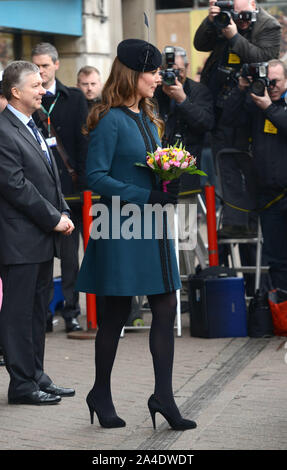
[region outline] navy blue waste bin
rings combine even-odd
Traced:
[[[195,278],[197,277],[189,277],[189,300],[190,322],[190,336],[209,338],[232,337],[243,337],[247,336],[247,314],[245,296],[244,281],[242,277]]]

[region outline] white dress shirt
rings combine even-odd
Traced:
[[[22,122],[29,131],[35,140],[37,141],[37,140],[32,129],[28,126],[28,122],[32,119],[32,116],[29,117],[24,114],[15,108],[10,104],[8,102],[7,107],[21,122]],[[41,146],[43,150],[47,152],[48,156],[49,155],[49,151],[46,143],[40,132],[38,133],[41,141]]]

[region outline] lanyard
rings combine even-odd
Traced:
[[[51,127],[51,121],[50,116],[54,108],[60,94],[60,92],[58,92],[55,99],[51,105],[48,112],[41,104],[41,108],[44,113],[47,117],[48,135],[49,139],[51,136],[51,131],[50,133]]]

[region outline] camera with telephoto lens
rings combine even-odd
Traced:
[[[272,84],[268,78],[268,62],[263,62],[260,63],[243,64],[241,70],[240,75],[248,80],[250,84],[250,91],[258,96],[264,96],[265,88],[270,86]]]
[[[235,22],[240,21],[251,22],[255,22],[257,17],[257,11],[247,11],[235,12],[233,9],[235,3],[231,0],[225,0],[221,1],[215,2],[215,6],[218,6],[221,10],[219,14],[214,17],[214,24],[220,29],[227,27],[230,23],[231,17]]]
[[[178,69],[173,69],[173,65],[175,64],[175,48],[172,46],[169,46],[165,47],[164,52],[165,57],[164,61],[166,68],[160,71],[160,74],[162,78],[163,84],[170,86],[175,85],[176,81],[177,80],[175,79],[180,77]]]
[[[214,5],[219,7],[221,10],[219,14],[214,17],[214,24],[220,29],[222,29],[229,25],[232,17],[233,9],[234,4],[232,0],[222,0],[224,1],[219,1],[214,3]]]

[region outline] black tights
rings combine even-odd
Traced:
[[[174,324],[176,313],[176,294],[174,292],[154,295],[147,296],[152,313],[152,320],[149,343],[154,365],[155,384],[154,393],[157,399],[170,409],[171,413],[178,413],[173,397],[172,384],[172,375],[174,351]],[[96,368],[96,374],[95,383],[93,389],[93,394],[98,406],[107,416],[115,413],[113,404],[111,390],[111,374],[121,332],[130,314],[132,297],[116,296],[106,297],[105,311],[102,317],[99,329],[97,333],[95,344]]]

